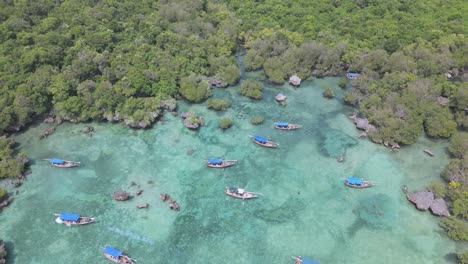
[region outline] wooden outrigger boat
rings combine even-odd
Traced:
[[[110,246],[106,246],[102,252],[105,257],[111,261],[115,263],[122,264],[135,264],[136,262],[137,261],[133,259],[128,256],[121,251]]]
[[[274,124],[276,129],[283,130],[296,130],[294,129],[302,128],[302,126],[297,124],[293,124],[286,122],[277,122]]]
[[[279,146],[279,144],[272,141],[266,139],[266,138],[257,135],[251,136],[250,134],[250,136],[255,143],[262,146],[266,147],[275,148]]]
[[[291,258],[295,259],[295,263],[293,264],[319,264],[319,263],[313,260],[306,257],[303,257],[299,256],[297,257],[293,257]]]
[[[71,161],[55,158],[47,159],[47,161],[49,161],[51,165],[56,167],[63,168],[68,168],[73,167],[80,166],[80,162]]]
[[[231,166],[235,164],[236,164],[237,161],[235,160],[225,160],[214,158],[209,158],[206,162],[206,163],[208,167],[217,168],[223,168]]]
[[[78,214],[64,212],[60,214],[53,214],[57,217],[55,221],[55,222],[61,224],[66,224],[67,226],[78,225],[83,225],[91,223],[96,222],[95,218],[87,217],[82,216]]]
[[[244,189],[233,187],[226,187],[225,192],[228,195],[236,198],[243,199],[250,199],[258,197],[258,193],[250,192],[244,190]]]
[[[370,187],[375,186],[375,183],[370,181],[366,181],[361,178],[348,177],[344,180],[344,184],[347,186],[354,188],[366,188]]]

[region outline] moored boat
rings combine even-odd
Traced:
[[[275,148],[279,146],[279,144],[272,141],[266,139],[266,138],[256,135],[252,136],[250,136],[255,143],[262,146],[266,147]]]
[[[283,130],[292,130],[297,129],[302,127],[301,125],[288,123],[289,122],[277,122],[274,124],[276,129]]]
[[[125,254],[121,251],[110,246],[106,246],[103,251],[104,256],[111,261],[115,263],[122,264],[135,264],[136,261],[131,258],[127,255]]]
[[[50,158],[52,159],[48,159],[48,160],[52,166],[53,166],[61,168],[66,168],[80,166],[80,162],[71,161],[55,158]]]
[[[370,181],[366,181],[361,178],[348,177],[344,180],[344,184],[347,186],[354,188],[365,188],[375,186],[375,183],[374,183]]]
[[[235,164],[236,164],[237,161],[235,160],[225,160],[214,158],[209,158],[206,162],[206,163],[208,167],[217,168],[223,168],[231,166]]]
[[[64,212],[60,214],[53,214],[57,217],[55,221],[60,224],[66,224],[67,226],[76,225],[82,225],[92,223],[96,221],[95,218],[81,216],[81,215],[73,213]]]
[[[243,199],[249,199],[258,197],[258,195],[257,193],[245,191],[244,189],[233,187],[226,187],[225,192],[228,195],[236,198]]]
[[[293,264],[319,264],[318,262],[309,258],[305,257],[297,256],[299,257],[293,257],[291,258],[295,259],[295,263]]]

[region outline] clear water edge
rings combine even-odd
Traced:
[[[216,90],[214,97],[229,97],[233,103],[228,111],[220,113],[207,110],[205,105],[179,105],[179,111],[191,110],[204,116],[206,123],[199,131],[191,131],[183,127],[181,119],[167,114],[162,122],[147,130],[131,130],[120,124],[95,123],[96,132],[91,138],[81,132],[84,125],[63,124],[47,139],[39,140],[39,135],[46,125],[41,124],[16,137],[22,147],[35,161],[30,175],[12,204],[0,214],[0,237],[11,242],[9,263],[106,263],[99,250],[107,243],[125,251],[141,263],[291,263],[290,255],[305,255],[324,263],[452,263],[447,254],[457,251],[456,244],[447,238],[437,225],[439,219],[426,212],[418,212],[405,198],[401,188],[405,183],[411,191],[421,189],[432,180],[437,180],[448,159],[445,153],[446,142],[421,138],[417,144],[394,151],[358,138],[359,133],[346,116],[350,111],[336,99],[328,100],[320,96],[324,86],[333,86],[339,98],[338,78],[327,78],[304,83],[298,90],[287,86],[267,87],[262,102],[254,102],[237,94],[238,87]],[[97,224],[70,228],[55,224],[53,214],[63,211],[77,212],[98,218]],[[224,186],[240,186],[263,194],[259,199],[242,202],[223,194]],[[364,190],[344,188],[341,178],[353,175],[376,181],[379,186]],[[236,166],[223,170],[206,168],[203,161],[209,157],[221,157],[240,161]],[[57,157],[81,161],[81,168],[60,169],[49,166],[43,159]],[[254,133],[270,137],[281,144],[278,149],[268,149],[255,145],[247,136]],[[122,188],[134,193],[139,188],[144,189],[143,194],[125,202],[112,201],[111,192]],[[280,120],[300,123],[305,127],[296,131],[276,131],[271,124]],[[179,202],[181,209],[177,214],[158,198],[161,192],[167,192]],[[218,120],[225,116],[234,119],[234,127],[225,131],[218,129]],[[286,107],[279,107],[274,101],[274,95],[280,90],[288,96]],[[265,116],[265,124],[258,126],[250,125],[249,119],[258,115]],[[432,159],[421,151],[430,148],[437,155]],[[150,203],[150,209],[136,210],[136,204]],[[347,154],[345,163],[337,163],[336,158],[341,153]],[[132,180],[141,186],[130,186]]]

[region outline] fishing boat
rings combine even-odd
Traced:
[[[361,178],[348,177],[344,180],[344,184],[347,186],[354,188],[365,188],[375,186],[375,183],[374,183],[370,181],[366,181]]]
[[[306,257],[303,257],[299,256],[297,257],[293,257],[291,258],[295,259],[295,263],[293,264],[319,264],[318,262]]]
[[[249,199],[258,197],[258,195],[257,193],[245,191],[244,189],[233,187],[226,187],[225,192],[228,195],[236,198],[243,199]]]
[[[292,130],[297,129],[302,127],[301,125],[288,123],[289,122],[277,122],[274,124],[276,129],[283,130]]]
[[[279,146],[279,144],[272,141],[266,139],[266,138],[256,135],[252,136],[250,136],[255,143],[262,146],[266,147],[275,148]]]
[[[95,218],[81,216],[81,215],[73,213],[64,212],[60,214],[53,214],[57,217],[55,221],[60,224],[66,224],[67,226],[78,225],[82,225],[91,223],[96,222]]]
[[[231,166],[235,164],[236,164],[237,161],[235,160],[225,160],[214,158],[209,158],[206,162],[206,163],[208,167],[217,168],[223,168]]]
[[[80,162],[71,161],[55,158],[50,158],[52,159],[48,159],[48,160],[52,166],[58,167],[61,168],[68,168],[73,167],[80,166]]]
[[[134,264],[137,262],[121,251],[110,246],[106,246],[103,251],[104,256],[111,261],[115,263],[122,264]]]

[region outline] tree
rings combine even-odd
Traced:
[[[181,79],[180,88],[180,92],[184,98],[186,98],[188,101],[197,103],[211,96],[211,90],[209,85],[207,81],[202,79],[201,77],[198,77],[193,74],[188,76]]]
[[[250,80],[244,80],[246,81],[242,82],[240,90],[240,94],[254,99],[261,99],[262,97],[262,83],[258,81]]]

